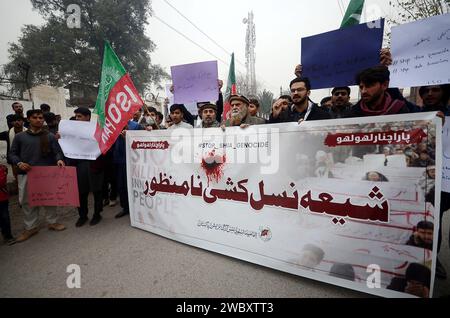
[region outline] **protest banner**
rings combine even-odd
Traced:
[[[181,129],[149,132],[135,131],[127,133],[127,170],[131,225],[180,242],[293,274],[385,297],[432,296],[439,221],[440,166],[442,153],[440,132],[442,123],[435,113],[422,113],[346,119],[254,126],[244,129],[237,127],[227,128],[225,132],[220,129]],[[415,147],[425,140],[436,153],[436,176],[433,180],[427,173],[427,167],[400,167],[397,156],[392,167],[385,165],[385,160],[371,160],[368,155],[382,152],[385,145],[404,149]],[[435,230],[427,242],[412,241],[418,222],[431,222]],[[421,282],[420,294],[404,287],[410,278]],[[430,194],[435,194],[436,201],[430,199]]]
[[[53,206],[76,207],[80,207],[78,191],[76,168],[74,167],[59,167],[55,166],[47,167],[34,166],[27,174],[28,180],[27,190],[28,196],[28,201],[30,206]]]
[[[393,63],[390,67],[391,74],[390,83],[390,87],[405,87],[431,85],[439,85],[450,83],[450,17],[450,13],[445,15],[436,16],[398,26],[392,28],[392,46],[391,50],[393,59]]]
[[[449,193],[450,193],[450,117],[446,117],[445,120],[445,124],[443,128],[443,168],[442,187],[442,191]]]
[[[364,69],[378,65],[380,60],[380,50],[382,45],[384,25],[384,19],[376,21],[357,25],[313,36],[302,38],[301,43],[301,63],[303,67],[303,76],[310,78],[312,89],[329,88],[339,86],[355,85],[355,77],[357,73]]]
[[[174,88],[174,102],[177,104],[190,104],[200,102],[217,101],[219,93],[218,84],[218,70],[217,61],[208,61],[206,62],[195,63],[175,66],[171,66],[171,72]]]
[[[58,141],[64,154],[67,158],[76,159],[95,160],[100,156],[101,152],[97,141],[94,135],[97,127],[97,123],[92,121],[90,122],[67,120],[61,120],[59,127],[59,133],[61,137]]]

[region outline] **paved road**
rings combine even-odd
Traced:
[[[58,233],[50,232],[44,226],[38,235],[23,243],[10,246],[0,245],[0,297],[184,297],[188,298],[207,297],[246,297],[250,298],[281,297],[297,298],[306,297],[368,297],[364,294],[284,273],[203,250],[166,239],[131,227],[127,218],[116,220],[114,216],[120,207],[108,208],[103,212],[104,218],[101,223],[93,227],[86,225],[80,229],[74,227],[78,215],[74,209],[61,211],[61,221],[68,226],[68,230]],[[66,285],[67,276],[66,269],[69,264],[78,264],[81,268],[81,289],[69,289]],[[18,235],[22,229],[21,216],[16,197],[10,202],[14,234]],[[437,296],[450,293],[450,284],[449,280],[437,282]],[[449,245],[445,241],[441,257],[450,273]],[[444,223],[447,238],[450,219],[448,212]]]

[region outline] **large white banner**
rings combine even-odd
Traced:
[[[132,226],[181,242],[286,272],[377,295],[389,297],[432,297],[437,239],[441,166],[441,133],[441,123],[433,113],[349,119],[257,126],[247,128],[205,129],[162,131],[127,131],[127,165],[130,214]],[[424,146],[437,161],[428,160],[412,154],[423,151]]]

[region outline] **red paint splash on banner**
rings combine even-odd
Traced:
[[[208,179],[208,183],[214,180],[217,184],[219,181],[223,176],[223,169],[225,165],[226,161],[226,157],[225,155],[219,156],[221,155],[215,155],[215,154],[214,150],[213,152],[209,153],[206,158],[202,158],[201,166],[202,168],[205,172]]]

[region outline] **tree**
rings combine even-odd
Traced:
[[[260,112],[264,114],[270,114],[274,100],[274,94],[271,92],[265,89],[264,90],[259,92],[258,97],[258,99],[260,103]]]
[[[241,73],[237,73],[236,80],[236,84],[238,93],[247,97],[251,96],[250,95],[250,89],[245,75]],[[258,88],[258,83],[257,86]]]
[[[155,45],[145,34],[145,28],[148,23],[148,18],[152,13],[149,0],[131,0],[127,1],[111,0],[31,0],[34,9],[38,10],[47,22],[41,27],[30,25],[23,26],[22,34],[17,43],[11,44],[9,49],[10,61],[5,67],[5,71],[9,78],[23,81],[23,72],[17,67],[21,62],[31,66],[28,80],[30,85],[45,84],[56,86],[63,86],[75,81],[87,85],[97,86],[100,78],[104,40],[109,41],[132,78],[138,90],[143,94],[146,88],[151,84],[159,85],[161,80],[169,77],[160,65],[151,65],[150,53],[155,50]],[[69,28],[67,23],[69,16],[66,12],[68,5],[79,5],[81,14],[81,23],[80,28]],[[14,90],[23,90],[23,83],[14,86]]]
[[[445,14],[450,12],[450,0],[396,0],[394,4],[391,0],[389,3],[393,8],[399,10],[398,17],[396,18],[392,18],[388,20],[389,25],[389,29],[394,25],[420,20],[428,17]],[[409,100],[412,102],[417,104],[418,88],[414,86],[411,90]],[[390,42],[391,31],[387,33],[388,38],[388,42]]]
[[[395,24],[399,24],[407,22],[414,21],[433,16],[437,15],[441,15],[450,12],[450,0],[397,0],[393,3],[391,0],[389,3],[392,7],[398,9],[399,11],[398,17],[390,20]]]

